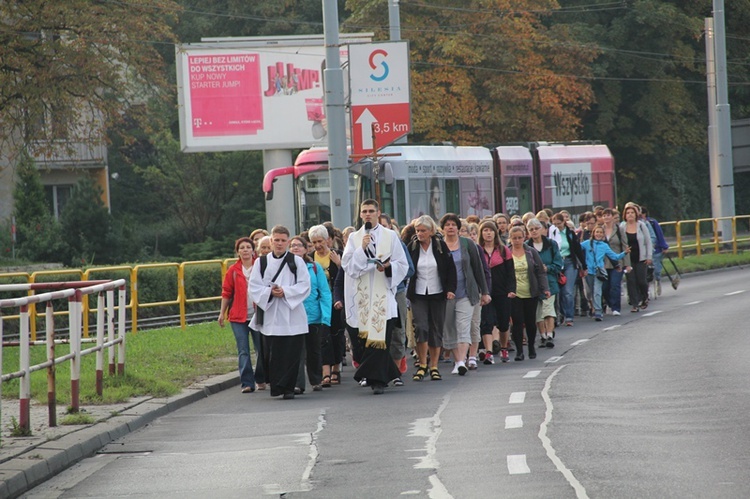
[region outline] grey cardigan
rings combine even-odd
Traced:
[[[484,268],[478,246],[474,242],[467,238],[463,237],[459,237],[461,253],[461,264],[466,284],[467,296],[472,306],[476,305],[480,300],[482,295],[489,294]]]

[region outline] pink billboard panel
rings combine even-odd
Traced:
[[[255,135],[263,126],[263,116],[261,86],[260,59],[258,54],[246,53],[229,53],[220,55],[211,54],[188,56],[192,121],[192,136],[199,137],[243,135],[248,134]]]

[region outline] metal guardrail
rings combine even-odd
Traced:
[[[2,382],[18,378],[20,410],[19,427],[28,432],[30,428],[31,373],[47,368],[48,373],[48,409],[50,427],[56,424],[55,365],[70,361],[71,393],[71,411],[78,412],[80,405],[79,389],[81,357],[92,353],[96,354],[96,391],[101,397],[103,389],[103,357],[105,348],[109,348],[109,373],[115,374],[115,345],[118,353],[117,374],[124,375],[125,363],[125,310],[124,303],[126,299],[125,279],[92,284],[83,281],[60,283],[54,283],[50,286],[61,290],[17,298],[0,300],[0,372],[2,372],[3,332],[5,319],[1,312],[5,308],[18,308],[20,317],[19,360],[19,370],[2,376],[0,383],[0,399],[2,395]],[[30,345],[38,343],[30,338],[30,310],[38,303],[46,303],[45,323],[46,331],[47,361],[36,365],[30,365]],[[70,354],[55,358],[55,347],[60,341],[55,339],[55,324],[52,304],[54,300],[67,300],[70,326]],[[89,294],[97,294],[97,325],[96,346],[82,350],[82,303]],[[28,283],[0,286],[0,291],[23,289],[33,291],[44,285]],[[118,335],[115,339],[115,307],[114,292],[118,290],[118,313],[117,317]],[[105,321],[109,340],[105,342]]]

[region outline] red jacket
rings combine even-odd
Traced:
[[[228,316],[229,322],[244,322],[248,321],[248,312],[247,308],[248,296],[248,283],[243,272],[242,262],[239,260],[229,268],[225,276],[222,288],[222,298],[228,299],[232,301]]]

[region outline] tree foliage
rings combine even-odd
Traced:
[[[19,142],[43,150],[57,143],[50,140],[69,142],[101,140],[106,127],[111,126],[127,108],[142,119],[148,110],[141,106],[149,97],[170,95],[162,60],[154,44],[175,41],[167,21],[174,20],[179,6],[171,0],[65,0],[26,0],[0,3],[0,145]]]
[[[86,265],[94,263],[110,262],[111,246],[111,217],[101,198],[102,192],[100,187],[89,177],[84,177],[75,186],[70,198],[63,209],[60,218],[64,241],[67,247],[67,262],[76,265]]]
[[[401,2],[401,36],[410,42],[413,137],[415,141],[439,141],[450,140],[463,144],[483,144],[497,142],[540,140],[567,140],[577,138],[583,113],[591,105],[593,95],[589,82],[576,77],[590,74],[590,63],[596,52],[583,45],[575,44],[568,26],[547,23],[547,18],[559,7],[555,0],[532,0],[516,1],[502,0],[457,2],[448,0],[428,2]],[[376,25],[377,37],[386,38],[387,10],[384,3],[367,0],[348,0],[347,5],[353,12],[346,25],[353,29]]]
[[[154,140],[156,151],[155,162],[147,167],[135,169],[145,178],[147,184],[159,194],[164,210],[177,220],[188,242],[202,242],[208,237],[222,238],[228,228],[226,223],[229,218],[235,223],[239,222],[237,215],[252,208],[254,204],[247,202],[244,207],[234,204],[240,193],[255,192],[256,196],[260,195],[260,180],[262,176],[258,153],[202,153],[186,154],[181,152],[179,142],[168,132],[161,132]]]

